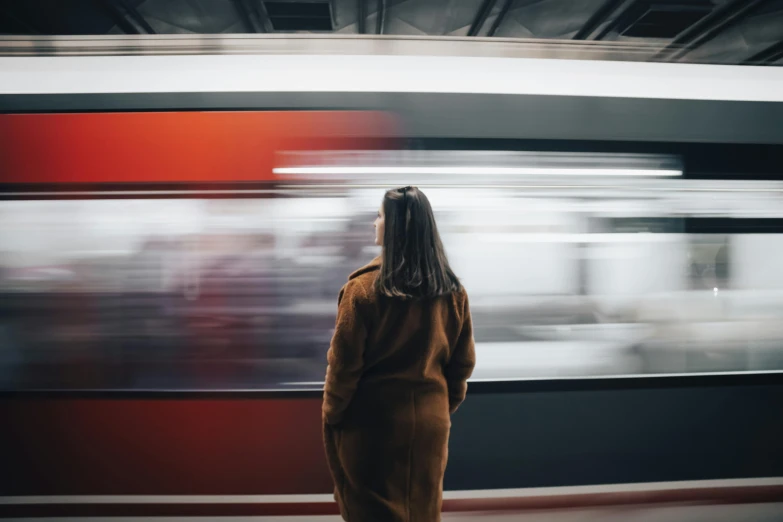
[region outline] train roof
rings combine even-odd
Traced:
[[[143,40],[126,37],[86,37],[26,39],[5,37],[0,46],[0,92],[1,112],[108,110],[387,110],[402,116],[410,137],[638,141],[783,144],[783,69],[776,67],[748,67],[696,64],[637,62],[615,59],[577,60],[567,45],[547,51],[524,42],[455,39],[449,46],[443,39],[320,37],[281,38],[256,36],[224,38],[160,37],[157,45],[139,45]],[[20,52],[26,42],[55,42],[44,55]]]

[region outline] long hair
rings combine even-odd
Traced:
[[[383,296],[422,299],[435,297],[461,290],[461,284],[449,265],[437,228],[433,212],[428,199],[422,191],[415,187],[408,186],[387,191],[384,196],[382,205],[385,219],[380,271],[376,284],[377,289]]]

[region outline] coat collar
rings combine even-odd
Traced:
[[[348,279],[351,280],[364,274],[374,271],[379,270],[381,263],[381,256],[377,256],[379,257],[374,258],[371,262],[364,266],[351,273]]]

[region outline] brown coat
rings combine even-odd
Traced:
[[[337,323],[329,351],[323,406],[324,440],[328,463],[335,482],[335,496],[344,519],[350,522],[431,522],[440,520],[443,476],[447,460],[450,416],[465,398],[468,379],[476,362],[467,294],[463,291],[431,300],[407,300],[383,297],[373,288],[381,260],[377,259],[351,275],[339,294]]]

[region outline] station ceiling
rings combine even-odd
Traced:
[[[597,44],[635,47],[634,60],[759,65],[783,65],[783,0],[269,0],[3,0],[0,4],[0,35],[40,37],[46,35],[143,35],[298,34],[377,35],[418,37],[469,37],[537,42],[568,41],[588,46]]]

